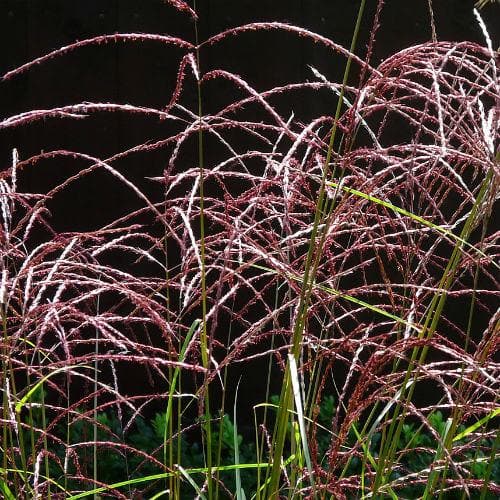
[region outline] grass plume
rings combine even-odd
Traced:
[[[177,72],[162,107],[89,101],[17,113],[0,120],[0,133],[35,126],[54,127],[54,121],[90,123],[97,116],[140,117],[162,125],[162,135],[106,156],[59,147],[26,157],[19,143],[0,173],[0,289],[2,384],[0,490],[5,498],[82,498],[104,494],[114,498],[302,498],[494,498],[499,494],[498,419],[499,234],[492,222],[500,190],[498,55],[487,32],[484,43],[435,41],[406,48],[376,65],[371,59],[383,1],[379,1],[366,58],[355,54],[363,3],[349,50],[334,41],[306,29],[277,22],[254,22],[193,42],[166,35],[128,33],[97,36],[68,45],[6,72],[4,83],[60,57],[70,63],[72,54],[86,46],[114,43],[176,47]],[[326,70],[312,68],[307,80],[259,90],[249,78],[233,73],[221,63],[203,72],[205,50],[271,31],[297,37],[303,44],[323,47],[346,66],[343,82],[330,81]],[[131,209],[88,230],[58,231],[51,212],[66,194],[104,176],[129,195]],[[74,167],[47,189],[33,194],[29,188],[29,174],[48,165]],[[250,378],[263,390],[250,396],[256,421],[254,432],[239,434],[246,417],[238,408]],[[165,167],[141,180],[128,167],[159,154]],[[318,116],[300,116],[300,103],[304,99],[330,99]],[[183,1],[167,1],[168,7],[197,21],[196,8]],[[215,85],[223,83],[230,99],[204,105]],[[278,399],[272,398],[272,379],[283,381]],[[233,417],[215,414],[216,405],[233,408]],[[231,380],[242,374],[237,403]],[[131,376],[143,381],[138,388],[126,382]],[[191,110],[190,88],[196,90],[196,106]]]

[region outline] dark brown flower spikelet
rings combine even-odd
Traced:
[[[171,5],[180,11],[188,13],[194,19],[198,19],[198,17],[196,13],[185,1],[179,0],[164,0],[164,2]]]

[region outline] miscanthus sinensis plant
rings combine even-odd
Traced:
[[[491,222],[499,189],[500,171],[498,154],[499,92],[497,54],[485,29],[485,45],[437,41],[407,48],[374,67],[371,57],[383,2],[379,1],[365,58],[356,56],[356,43],[365,5],[362,1],[350,49],[305,29],[276,22],[247,24],[195,42],[166,35],[131,33],[98,36],[63,47],[6,73],[4,82],[58,58],[67,58],[85,46],[109,43],[161,44],[180,53],[175,89],[162,108],[89,101],[48,109],[36,109],[2,119],[0,129],[24,128],[37,121],[92,119],[95,113],[139,114],[172,124],[173,134],[103,157],[61,148],[23,158],[23,144],[14,144],[12,158],[4,159],[0,180],[1,282],[0,286],[2,385],[0,489],[4,498],[254,498],[495,498],[499,494],[496,419],[498,415],[498,235]],[[285,32],[345,58],[345,80],[336,83],[311,66],[309,80],[261,90],[223,67],[202,72],[204,49],[264,31]],[[129,192],[134,211],[90,231],[55,232],[48,204],[72,186],[104,171]],[[45,192],[33,193],[24,187],[27,173],[48,163],[58,166],[74,162],[82,167]],[[254,433],[241,442],[237,394],[251,377],[261,377],[262,392],[254,395]],[[124,164],[154,153],[164,155],[165,169],[149,180],[161,187],[152,194],[129,176]],[[294,115],[294,101],[327,93],[336,106],[305,122]],[[215,81],[235,88],[235,101],[205,114],[204,88]],[[161,409],[155,418],[156,441],[140,447],[136,429],[145,429],[143,417]],[[182,100],[188,86],[197,89],[199,103],[191,110]],[[197,20],[196,10],[182,1],[169,1],[170,6]],[[139,374],[145,381],[134,390],[122,389],[129,373]],[[119,463],[117,478],[99,463]],[[194,147],[197,161],[185,161]],[[239,387],[230,381],[243,372]],[[219,155],[205,154],[215,144]],[[325,404],[332,406],[325,421]]]

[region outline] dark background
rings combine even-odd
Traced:
[[[112,43],[95,47],[86,47],[52,60],[8,81],[0,81],[0,114],[2,119],[31,109],[44,109],[87,101],[124,103],[162,108],[169,102],[183,50],[150,42],[146,43]],[[0,0],[0,74],[65,45],[97,35],[122,32],[169,34],[194,42],[194,23],[188,16],[157,0]],[[341,81],[345,61],[319,45],[284,32],[250,32],[201,51],[202,71],[220,67],[240,75],[259,91],[289,82],[298,82],[314,78],[307,65],[315,66],[332,81]],[[17,147],[21,160],[41,152],[60,149],[73,150],[104,158],[151,139],[159,139],[172,133],[171,125],[154,118],[136,115],[97,113],[84,120],[65,120],[54,118],[29,124],[18,129],[0,129],[0,169],[10,168],[12,148]],[[200,41],[226,29],[256,21],[281,21],[307,28],[348,47],[351,39],[359,2],[346,0],[207,0],[198,2]],[[132,210],[129,193],[106,174],[98,173],[75,184],[51,202],[52,221],[57,231],[92,230]],[[427,0],[387,0],[383,11],[372,61],[374,66],[395,52],[431,39]],[[469,40],[484,44],[483,36],[472,13],[473,0],[433,0],[438,40]],[[77,161],[43,161],[19,174],[21,189],[30,192],[45,192],[68,176],[86,165]],[[117,167],[133,180],[141,184],[145,176],[160,176],[169,157],[164,150],[121,161]],[[233,87],[220,81],[205,90],[203,107],[206,112],[214,111],[237,96]],[[299,100],[292,105],[296,115],[303,118],[334,113],[331,99],[323,100],[320,94],[318,98]],[[357,53],[363,56],[370,31],[376,2],[369,0]],[[192,77],[187,77],[182,103],[196,111],[195,86]],[[497,3],[484,9],[482,13],[492,35],[500,9]],[[147,182],[143,187],[146,191],[155,189]],[[186,157],[186,166],[197,159]]]

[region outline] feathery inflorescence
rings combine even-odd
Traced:
[[[61,498],[108,484],[92,467],[91,453],[114,453],[128,464],[122,480],[146,476],[148,471],[179,473],[164,457],[169,444],[193,437],[202,425],[203,394],[226,393],[226,373],[253,374],[265,388],[268,372],[259,377],[266,362],[274,376],[284,369],[292,340],[308,247],[315,244],[317,259],[298,366],[315,485],[304,463],[293,462],[282,482],[296,497],[328,493],[342,499],[362,494],[415,491],[479,494],[484,483],[474,476],[478,464],[496,464],[490,456],[495,431],[487,422],[498,413],[498,232],[489,224],[499,192],[498,133],[498,73],[494,49],[469,42],[430,42],[405,49],[375,67],[353,54],[353,61],[364,76],[358,86],[341,86],[313,67],[309,81],[259,90],[243,77],[220,68],[200,73],[196,51],[249,31],[284,30],[348,58],[349,51],[321,35],[282,23],[255,23],[222,32],[197,46],[175,37],[132,33],[100,36],[64,47],[7,72],[3,79],[12,79],[36,66],[90,44],[126,42],[174,44],[181,55],[175,88],[163,109],[122,103],[88,102],[20,113],[1,120],[0,129],[23,128],[36,121],[88,119],[94,113],[139,114],[175,125],[173,134],[139,144],[106,158],[66,149],[48,151],[20,160],[16,154],[0,175],[0,214],[2,342],[2,482],[20,498]],[[64,190],[104,172],[130,195],[132,211],[88,231],[58,232],[53,227],[49,206]],[[341,91],[344,101],[338,125],[342,138],[325,166],[333,119],[327,111],[304,122],[293,113],[296,100],[328,91],[334,103]],[[173,399],[175,410],[166,442],[145,451],[126,439],[141,419]],[[233,87],[238,99],[202,116],[182,102],[185,88],[198,82],[202,88],[220,80]],[[43,162],[85,165],[49,190],[34,194],[25,187],[26,175]],[[184,159],[201,131],[208,146],[217,145],[217,155],[208,156],[203,170],[205,237],[200,251],[200,168]],[[133,179],[122,165],[154,152],[164,154],[166,168],[143,183]],[[209,368],[203,366],[200,339],[202,272],[206,278]],[[391,434],[398,443],[408,428],[431,435],[436,445],[416,439],[390,450],[375,440]],[[323,169],[330,169],[318,239],[310,241]],[[326,446],[317,409],[331,393],[337,405],[329,421]],[[265,438],[273,433],[268,409],[267,420],[257,422],[267,461]],[[432,425],[438,411],[446,415],[454,436]],[[418,452],[429,458],[417,472],[410,467],[408,458]],[[194,18],[197,14],[183,1],[169,3]],[[129,387],[128,374],[144,379],[140,386]],[[265,391],[251,396],[252,405],[266,400]],[[128,499],[126,490],[110,489],[109,495]],[[102,415],[114,414],[120,425],[113,427]],[[172,387],[173,374],[178,373],[182,386]],[[485,488],[497,494],[499,486],[491,481]],[[88,429],[75,440],[75,429]],[[259,420],[263,408],[254,409]],[[148,191],[147,182],[159,188]]]

